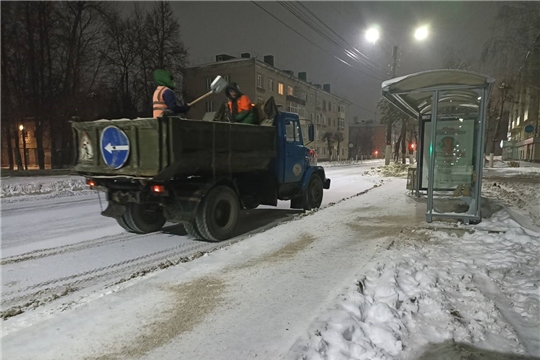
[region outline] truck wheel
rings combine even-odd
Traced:
[[[323,184],[321,178],[317,175],[313,173],[310,178],[303,196],[303,206],[305,210],[309,210],[319,208],[322,202],[323,196]]]
[[[129,203],[124,216],[126,223],[133,232],[141,234],[149,233],[159,231],[165,224],[166,220],[161,209],[158,204],[143,204]]]
[[[229,186],[217,186],[211,190],[203,200],[199,206],[198,213],[196,217],[196,224],[203,238],[210,241],[218,241],[225,240],[233,236],[235,230],[238,222],[240,206],[238,198],[235,192]]]
[[[133,233],[134,231],[127,223],[127,222],[124,217],[125,216],[121,216],[114,219],[117,221],[117,222],[122,228],[128,232],[129,232]]]
[[[189,221],[191,222],[186,222],[183,224],[186,231],[189,237],[194,238],[192,239],[198,240],[203,239],[203,238],[198,229],[196,225],[195,221]]]
[[[254,198],[244,198],[242,202],[243,202],[244,208],[248,210],[256,209],[260,204],[259,205],[258,199]]]

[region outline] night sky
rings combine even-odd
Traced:
[[[382,75],[376,75],[364,66],[347,57],[343,51],[318,35],[278,3],[265,1],[257,3],[327,51],[347,61],[360,70],[355,70],[329,55],[286,27],[249,1],[236,2],[216,1],[171,2],[182,28],[182,38],[189,50],[191,65],[213,61],[216,54],[225,53],[233,55],[248,52],[255,56],[274,55],[277,68],[308,72],[308,81],[315,83],[330,83],[333,92],[346,98],[359,106],[351,106],[350,113],[363,119],[373,118],[381,92]],[[379,73],[389,78],[392,45],[400,45],[398,75],[442,67],[446,55],[451,48],[462,57],[475,62],[475,70],[480,70],[478,61],[483,44],[490,36],[497,9],[495,2],[407,2],[333,2],[302,2],[305,6],[330,28],[368,57],[378,68]],[[373,45],[364,39],[364,30],[373,25],[380,26],[381,38],[377,44]],[[413,32],[418,25],[429,25],[430,32],[429,39],[419,44],[413,37]],[[361,71],[367,72],[377,78],[366,76]]]

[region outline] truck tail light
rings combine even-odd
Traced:
[[[95,181],[91,179],[87,179],[86,184],[87,182],[87,184],[90,188],[94,188],[96,186],[96,182]]]
[[[153,185],[151,188],[152,192],[157,194],[161,194],[165,192],[165,186],[161,185]]]

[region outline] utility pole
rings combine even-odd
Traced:
[[[392,127],[393,123],[391,119],[387,119],[386,138],[385,162],[385,165],[389,165],[392,157]],[[392,78],[396,77],[397,62],[398,50],[397,44],[393,49],[392,55],[393,59],[391,67]]]

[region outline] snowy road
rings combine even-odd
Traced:
[[[96,194],[42,199],[37,197],[24,201],[2,201],[2,309],[10,311],[10,316],[46,305],[54,304],[61,308],[70,302],[129,278],[150,272],[177,262],[181,259],[216,248],[219,244],[191,240],[185,236],[184,227],[177,225],[167,226],[162,233],[146,235],[135,235],[126,233],[111,219],[100,216],[100,207]],[[361,175],[367,170],[381,164],[375,161],[356,166],[328,168],[327,172],[332,181],[331,189],[325,193],[323,205],[340,200],[372,187],[380,179]],[[262,207],[242,214],[242,225],[238,230],[238,237],[241,238],[291,218],[299,212],[288,209],[288,202],[281,202],[278,209]]]

